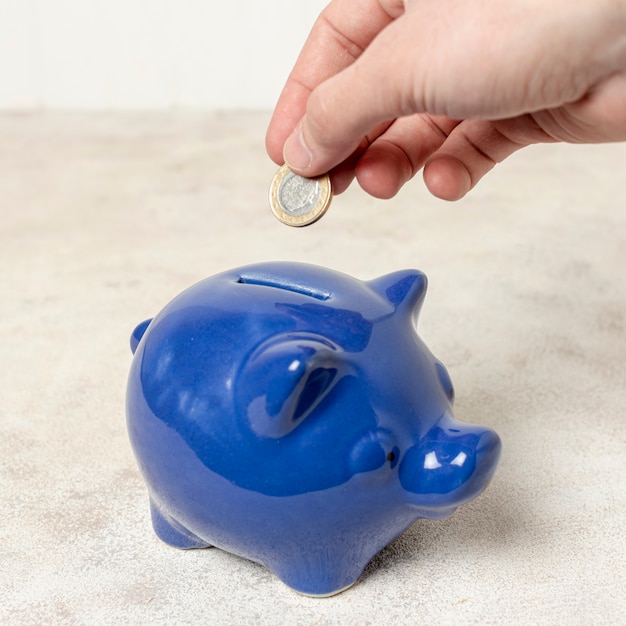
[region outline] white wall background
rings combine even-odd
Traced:
[[[0,0],[0,109],[27,109],[46,108],[95,110],[162,109],[174,107],[230,108],[270,108],[274,103],[310,28],[328,0]]]

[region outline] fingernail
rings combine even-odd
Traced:
[[[300,122],[296,128],[286,141],[283,150],[283,157],[286,163],[290,168],[300,170],[306,170],[311,166],[312,160],[312,154],[304,140],[302,130],[302,125]]]

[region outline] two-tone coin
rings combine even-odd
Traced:
[[[332,199],[332,191],[330,178],[327,174],[319,177],[311,178],[302,177],[292,172],[287,165],[283,165],[276,173],[270,185],[269,201],[272,211],[278,220],[290,226],[299,227],[311,224],[323,216],[329,207]]]

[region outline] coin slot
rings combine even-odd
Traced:
[[[323,301],[328,300],[331,296],[330,292],[321,290],[310,286],[299,283],[294,283],[284,282],[280,279],[264,275],[242,274],[236,282],[243,284],[263,286],[274,288],[297,293]]]

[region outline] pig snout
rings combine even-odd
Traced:
[[[453,509],[476,496],[487,486],[497,466],[501,449],[501,443],[497,434],[489,429],[464,425],[457,426],[437,426],[432,429],[418,442],[406,451],[400,463],[399,476],[402,487],[410,496],[409,501],[421,508],[446,511]]]

